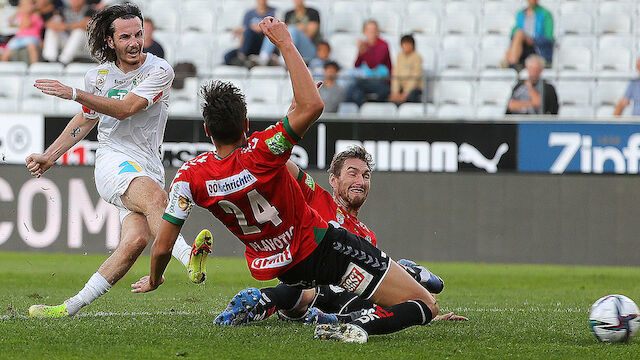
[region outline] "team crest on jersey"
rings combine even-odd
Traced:
[[[306,174],[305,184],[310,188],[310,189],[315,191],[315,184],[316,186],[314,179],[308,174]]]
[[[294,147],[283,134],[282,132],[278,132],[272,137],[264,141],[269,149],[274,155],[280,155],[284,153],[290,149]]]
[[[338,207],[336,214],[336,218],[337,222],[341,225],[343,225],[345,220],[345,217],[341,209],[339,208]]]
[[[177,204],[179,208],[183,211],[188,212],[190,209],[192,205],[190,200],[187,198],[180,195],[178,198],[178,202]]]
[[[105,83],[107,75],[108,75],[109,71],[110,70],[104,69],[100,70],[98,70],[95,87],[97,90],[101,91]]]

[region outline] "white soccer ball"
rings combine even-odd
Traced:
[[[636,304],[629,298],[623,295],[614,294],[603,297],[597,300],[591,308],[590,315],[590,320],[591,328],[595,336],[599,341],[612,343],[619,342],[626,342],[637,332],[640,325],[638,316],[639,310]]]

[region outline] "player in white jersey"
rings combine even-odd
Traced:
[[[125,4],[110,7],[96,14],[88,24],[89,42],[92,55],[101,63],[85,75],[85,91],[66,86],[55,80],[37,80],[34,86],[47,94],[75,101],[82,105],[82,112],[73,117],[62,133],[43,154],[31,154],[26,160],[28,170],[35,176],[39,177],[52,166],[59,157],[80,140],[97,124],[99,146],[96,153],[95,172],[96,185],[101,198],[119,208],[122,227],[120,243],[114,252],[93,275],[79,293],[56,306],[34,305],[28,310],[32,317],[54,317],[71,316],[109,290],[130,268],[157,232],[168,196],[164,190],[164,170],[161,160],[161,146],[168,114],[169,92],[174,76],[173,68],[163,59],[141,52],[144,46],[143,19],[139,9],[135,5]],[[180,236],[172,254],[186,265],[189,261],[190,279],[195,282],[203,281],[202,267],[203,259],[210,250],[212,237],[208,230],[203,230],[194,243],[194,252]]]

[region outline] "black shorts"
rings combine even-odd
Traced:
[[[315,250],[307,257],[279,277],[281,281],[290,286],[301,288],[311,288],[321,285],[336,285],[355,293],[364,299],[369,299],[387,274],[391,260],[384,252],[374,246],[365,239],[353,234],[342,228],[335,228],[330,225],[323,239]]]

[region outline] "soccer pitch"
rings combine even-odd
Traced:
[[[425,264],[445,279],[445,290],[438,298],[442,313],[452,311],[470,318],[468,322],[436,322],[426,326],[414,327],[392,335],[370,337],[367,344],[344,344],[313,339],[313,327],[280,321],[275,315],[263,322],[237,327],[221,327],[213,325],[213,320],[238,290],[250,286],[262,287],[276,282],[258,282],[250,277],[244,259],[210,257],[207,284],[190,285],[181,266],[173,259],[166,274],[166,283],[150,294],[131,294],[129,286],[149,271],[149,257],[142,257],[123,280],[106,295],[84,310],[76,318],[54,319],[28,319],[28,306],[35,303],[58,304],[78,291],[106,256],[14,253],[0,253],[0,359],[178,358],[297,359],[307,357],[322,359],[365,358],[467,359],[544,358],[636,358],[640,351],[640,339],[634,339],[628,344],[609,345],[596,342],[588,327],[588,312],[592,303],[601,296],[612,293],[622,293],[640,302],[640,268],[584,267],[442,263]]]

